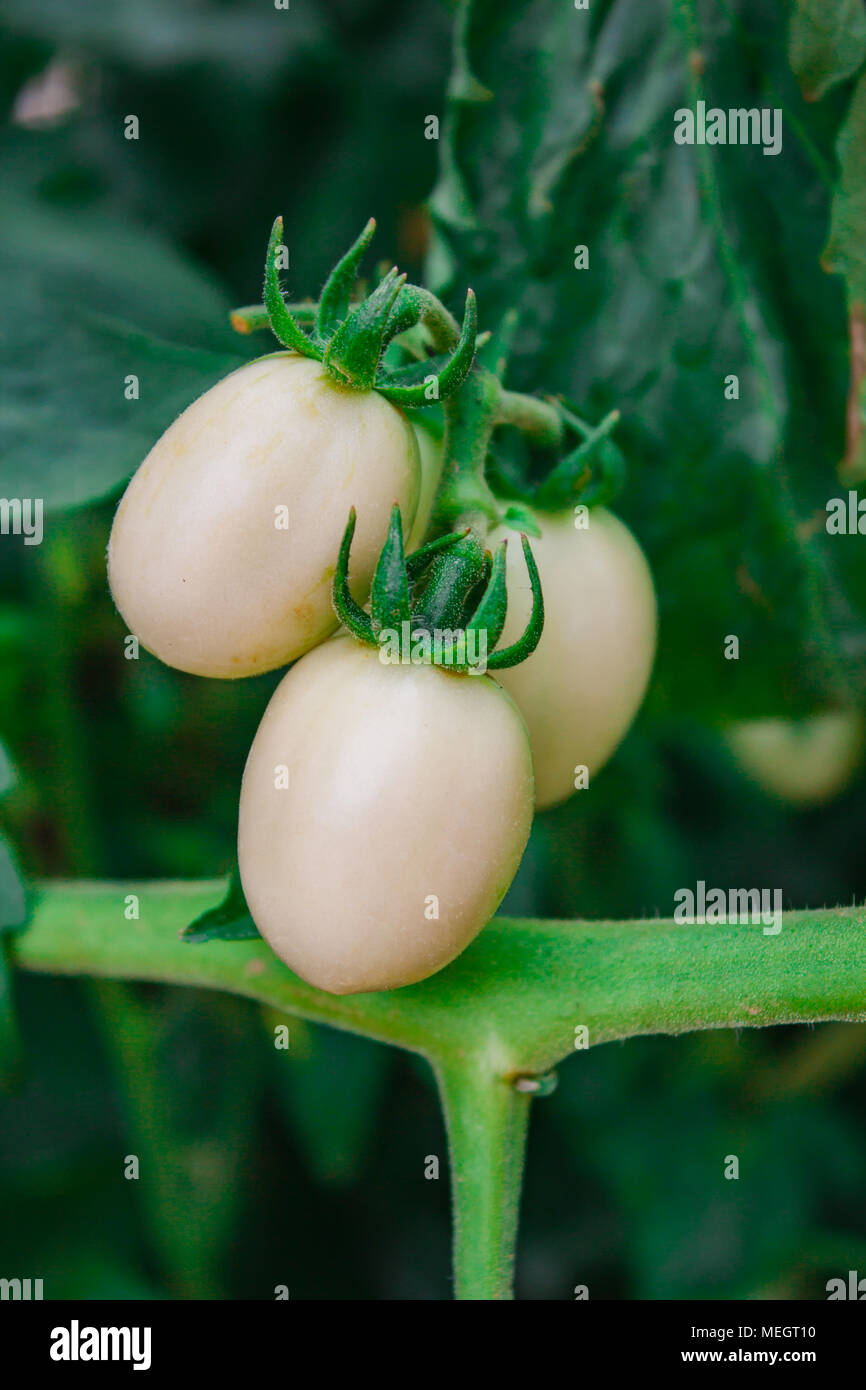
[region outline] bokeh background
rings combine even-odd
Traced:
[[[852,94],[846,81],[807,111],[788,66],[784,17],[773,4],[696,6],[707,70],[734,104],[781,100],[805,135],[774,162],[750,150],[725,165],[714,226],[695,151],[674,151],[669,124],[688,77],[666,4],[600,4],[574,49],[552,4],[478,4],[458,68],[463,93],[439,142],[424,139],[425,116],[446,111],[454,12],[433,0],[295,0],[287,13],[258,0],[140,0],[128,7],[101,0],[0,0],[0,73],[4,396],[0,495],[44,495],[55,502],[41,547],[0,537],[0,732],[17,779],[2,804],[2,826],[27,877],[213,877],[231,864],[242,763],[277,674],[233,684],[184,677],[146,656],[130,664],[105,582],[104,548],[122,482],[172,415],[255,345],[229,333],[226,308],[257,300],[268,227],[281,210],[290,230],[292,293],[310,294],[371,213],[378,217],[377,253],[448,291],[473,278],[485,324],[521,302],[514,385],[569,393],[592,420],[620,405],[631,482],[618,507],[645,544],[659,579],[663,639],[657,676],[638,724],[591,792],[540,818],[505,910],[513,914],[607,917],[669,914],[681,885],[780,886],[790,908],[866,897],[866,773],[826,807],[791,810],[744,775],[722,739],[726,721],[755,714],[797,715],[862,694],[863,541],[804,555],[799,527],[837,491],[847,384],[844,283],[819,269],[834,188],[834,144]],[[271,1019],[249,1003],[189,991],[19,977],[15,985],[27,1072],[0,1105],[0,1275],[43,1277],[49,1298],[269,1298],[279,1283],[300,1299],[434,1299],[450,1297],[446,1144],[431,1075],[420,1061],[364,1041],[292,1020],[290,1052],[274,1052]],[[829,1025],[609,1044],[562,1065],[557,1093],[534,1107],[518,1266],[518,1297],[561,1300],[586,1283],[593,1298],[823,1297],[826,1278],[866,1267],[866,1027]],[[606,249],[607,267],[586,287],[560,270],[575,241]],[[720,374],[742,372],[743,411],[722,420]],[[725,633],[742,633],[747,659],[732,673],[718,657]],[[123,1154],[141,1154],[153,1181],[120,1179]],[[504,447],[502,477],[531,474],[534,461]],[[145,389],[134,410],[121,394],[125,373],[140,370]],[[741,1181],[721,1179],[728,1153],[740,1155]],[[427,1154],[442,1157],[441,1180],[423,1179]],[[493,102],[472,96],[466,61]],[[139,140],[124,139],[127,115],[139,116]]]

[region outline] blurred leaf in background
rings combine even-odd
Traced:
[[[470,278],[488,322],[498,322],[513,304],[520,312],[511,377],[517,388],[562,391],[598,419],[619,407],[630,475],[621,506],[647,548],[657,580],[661,609],[660,650],[651,699],[654,712],[720,721],[847,698],[864,685],[866,590],[856,544],[834,545],[808,524],[838,487],[834,471],[843,449],[848,343],[843,284],[821,269],[834,177],[834,142],[845,100],[808,108],[787,65],[786,9],[772,3],[720,4],[713,0],[621,0],[580,12],[551,0],[501,4],[480,0],[472,5],[458,47],[459,70],[475,78],[452,90],[445,156],[432,202],[438,234],[430,264],[440,286]],[[761,145],[683,145],[673,141],[674,112],[699,100],[710,106],[782,109],[783,151],[767,157]],[[727,633],[739,635],[742,659],[719,660]],[[735,376],[737,398],[725,389]]]

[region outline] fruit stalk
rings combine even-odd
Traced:
[[[458,391],[444,405],[446,427],[443,471],[434,506],[434,529],[457,530],[472,526],[484,539],[490,527],[500,520],[500,508],[485,476],[485,465],[500,395],[499,383],[491,373],[476,365]]]
[[[565,435],[564,421],[559,411],[550,403],[535,397],[501,389],[498,403],[495,424],[514,426],[529,436],[539,445],[557,448],[562,445]]]

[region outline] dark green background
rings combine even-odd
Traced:
[[[580,40],[565,3],[479,4],[466,59],[496,99],[455,109],[438,145],[423,138],[425,116],[445,112],[452,16],[433,0],[294,0],[287,14],[265,4],[0,0],[0,176],[4,199],[0,495],[43,495],[57,502],[41,548],[0,538],[0,732],[18,772],[2,818],[28,876],[211,877],[230,865],[242,762],[277,675],[233,684],[184,677],[146,656],[129,664],[105,585],[104,549],[121,482],[180,407],[256,345],[227,331],[225,309],[257,299],[267,232],[277,211],[287,218],[292,294],[310,294],[371,213],[379,219],[376,253],[420,277],[432,243],[424,203],[433,188],[438,227],[426,271],[454,301],[470,279],[486,326],[515,302],[523,313],[511,380],[525,389],[567,391],[592,419],[620,405],[631,481],[620,506],[648,550],[659,582],[662,629],[658,674],[639,723],[590,794],[540,818],[507,908],[523,915],[668,915],[680,885],[780,886],[790,907],[863,899],[866,776],[825,810],[790,814],[747,782],[724,751],[718,729],[727,719],[757,713],[798,713],[863,690],[863,541],[801,548],[794,527],[835,493],[846,385],[844,282],[820,271],[835,169],[833,144],[851,95],[847,82],[807,109],[786,64],[784,5],[742,3],[743,31],[720,4],[700,6],[710,94],[724,105],[783,102],[806,133],[774,161],[742,149],[717,162],[723,226],[710,229],[693,150],[674,154],[669,113],[685,100],[683,53],[664,2],[598,4]],[[277,1283],[299,1298],[443,1298],[449,1296],[447,1160],[435,1092],[425,1066],[382,1047],[291,1021],[292,1049],[275,1053],[269,1020],[247,1003],[177,991],[18,979],[27,1076],[0,1109],[0,1276],[43,1277],[47,1297],[271,1297]],[[826,1279],[866,1265],[863,1027],[827,1026],[610,1044],[563,1065],[557,1095],[535,1106],[517,1279],[520,1298],[569,1298],[579,1282],[595,1297],[822,1297]],[[56,125],[26,129],[12,120],[16,92],[58,55],[78,73],[79,107]],[[741,372],[744,406],[736,428],[721,419],[720,373]],[[590,80],[605,82],[606,119],[591,140]],[[593,276],[580,281],[567,256],[576,241],[592,245]],[[718,656],[726,632],[742,634],[743,657],[734,670]],[[525,475],[537,465],[504,442],[500,468]],[[756,606],[737,580],[744,564],[768,602]],[[141,373],[142,401],[123,402],[122,376]],[[140,1182],[122,1179],[125,1154],[144,1156]],[[729,1153],[740,1155],[739,1182],[721,1177]],[[127,114],[140,116],[140,140],[123,139]],[[441,1157],[440,1181],[423,1179],[429,1154]],[[743,304],[756,341],[743,347]]]

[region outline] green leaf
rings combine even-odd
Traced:
[[[81,209],[72,214],[10,191],[0,232],[0,268],[6,289],[0,332],[0,370],[4,379],[4,403],[0,421],[0,493],[5,496],[41,497],[47,509],[76,506],[114,490],[131,474],[167,426],[196,397],[245,360],[227,326],[228,303],[210,281],[153,234],[125,224],[101,211]],[[127,378],[138,378],[138,399],[126,399]]]
[[[789,61],[807,100],[817,100],[833,86],[855,74],[866,59],[866,10],[861,0],[796,0],[791,16],[789,34]]]
[[[27,920],[27,898],[23,882],[10,849],[1,835],[0,837],[0,932],[22,926]]]
[[[846,118],[837,140],[837,152],[840,174],[833,200],[829,240],[822,259],[826,270],[844,275],[847,283],[849,302],[863,304],[866,300],[866,74],[857,83]]]
[[[286,1052],[275,1051],[280,1100],[294,1136],[299,1140],[311,1169],[319,1181],[341,1186],[355,1180],[373,1140],[390,1059],[386,1048],[326,1028],[309,1029],[309,1046],[299,1058],[290,1049]]]
[[[14,768],[2,743],[0,743],[0,798],[4,795],[11,789],[14,784],[15,778]]]
[[[0,1092],[10,1090],[17,1084],[21,1071],[21,1044],[14,998],[14,975],[10,965],[8,941],[0,935]]]
[[[0,1090],[8,1090],[17,1083],[21,1064],[21,1049],[13,993],[13,977],[8,957],[9,948],[3,932],[22,926],[26,922],[28,906],[25,888],[10,849],[0,833]],[[0,797],[9,791],[15,780],[14,769],[4,747],[0,742]]]
[[[247,906],[238,870],[236,865],[230,877],[225,898],[219,905],[204,912],[182,930],[182,940],[195,944],[210,941],[237,941],[258,938],[260,935]]]
[[[174,1297],[224,1298],[221,1272],[246,1193],[246,1176],[255,1140],[255,1122],[260,1086],[259,1047],[253,1020],[233,1000],[215,997],[204,999],[177,992],[162,1000],[144,999],[124,983],[100,981],[90,987],[97,1019],[109,1050],[122,1095],[130,1147],[139,1160],[141,1181],[131,1184],[145,1211],[145,1228],[166,1271]]]
[[[26,922],[28,906],[25,887],[13,855],[2,833],[0,833],[0,932],[22,926]],[[14,785],[15,771],[4,746],[0,742],[0,797],[4,796]]]
[[[447,261],[477,291],[485,324],[500,325],[514,308],[520,313],[507,384],[513,390],[563,394],[590,420],[621,410],[617,440],[628,465],[628,483],[616,505],[649,554],[664,618],[646,716],[716,720],[788,708],[793,713],[850,697],[862,679],[856,656],[866,640],[866,600],[855,566],[816,529],[798,524],[820,513],[833,489],[844,429],[848,339],[843,297],[822,272],[819,256],[827,225],[833,130],[824,110],[805,104],[788,69],[784,7],[765,8],[759,27],[741,2],[713,7],[711,27],[696,0],[611,0],[584,13],[554,0],[477,0],[466,8],[464,66],[493,96],[481,105],[451,99],[439,144],[442,181],[430,205]],[[700,100],[709,106],[782,109],[783,145],[778,155],[764,155],[761,145],[677,145],[673,113]],[[544,476],[548,461],[531,455],[507,472],[513,496]],[[725,661],[721,641],[728,632],[739,635],[741,660]],[[588,248],[588,268],[575,268],[579,246]],[[442,198],[442,188],[460,185],[463,198]]]
[[[177,5],[171,0],[141,0],[133,10],[113,4],[111,0],[83,0],[71,7],[59,0],[36,8],[25,0],[1,0],[0,15],[5,29],[12,33],[43,39],[62,48],[113,60],[127,68],[137,65],[149,71],[172,71],[180,65],[212,65],[222,67],[234,75],[243,71],[245,82],[272,83],[284,63],[295,54],[304,56],[312,43],[323,41],[329,34],[329,21],[315,9],[297,8],[290,24],[274,24],[271,17],[252,0],[230,5]]]

